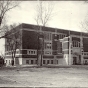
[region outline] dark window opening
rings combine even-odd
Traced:
[[[33,51],[31,51],[31,54],[33,54]]]
[[[33,60],[31,60],[31,64],[33,64]]]
[[[29,60],[26,60],[26,64],[29,64]]]
[[[51,64],[53,64],[53,60],[51,60]]]
[[[43,60],[43,64],[45,64],[45,60]]]
[[[49,64],[49,60],[47,60],[47,64]]]

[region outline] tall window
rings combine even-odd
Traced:
[[[47,64],[49,64],[49,60],[47,60]]]
[[[31,64],[33,64],[33,60],[31,60]]]
[[[58,39],[62,39],[67,35],[64,34],[58,34]]]
[[[51,49],[52,48],[52,44],[49,42],[45,42],[45,44],[44,48],[47,49]]]
[[[43,64],[45,64],[45,60],[43,60]]]
[[[78,41],[73,41],[73,47],[80,47],[80,42]]]
[[[44,39],[47,40],[52,40],[52,33],[48,32],[44,32]]]
[[[29,60],[26,60],[26,64],[29,64]]]
[[[52,53],[52,42],[45,41],[44,44],[44,54],[47,55],[51,55]]]
[[[51,64],[53,64],[53,60],[51,60]]]

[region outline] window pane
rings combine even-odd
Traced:
[[[31,51],[31,54],[33,54],[33,51]]]
[[[29,64],[29,60],[26,60],[26,64]]]
[[[43,60],[43,64],[45,64],[45,60]]]
[[[47,64],[49,64],[49,60],[47,60]]]
[[[33,60],[31,60],[31,64],[33,64]]]
[[[51,60],[51,64],[53,64],[53,60]]]

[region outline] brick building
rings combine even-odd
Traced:
[[[74,31],[69,31],[69,30],[53,28],[40,26],[35,25],[27,24],[22,23],[13,30],[15,30],[14,34],[12,31],[9,35],[6,35],[11,37],[15,34],[19,32],[20,34],[16,34],[19,35],[21,34],[20,38],[18,37],[21,43],[17,48],[16,51],[16,55],[14,61],[15,65],[47,65],[51,64],[60,65],[70,65],[83,64],[88,63],[88,37],[87,33],[78,32]],[[5,46],[5,61],[7,65],[11,65],[12,61],[12,56],[10,48],[10,46]],[[5,41],[5,44],[9,43],[8,42],[8,37]],[[18,32],[16,32],[17,30]]]

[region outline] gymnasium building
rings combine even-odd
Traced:
[[[15,36],[13,35],[19,32],[21,34],[16,34],[18,35],[19,42],[21,42],[19,46],[16,48],[16,52],[14,60],[14,65],[42,65],[40,66],[47,65],[65,65],[79,65],[88,64],[88,35],[87,33],[72,31],[64,29],[54,28],[47,27],[35,25],[22,23],[10,31],[9,35],[7,35],[7,37],[5,41],[5,61],[6,65],[12,65],[12,54],[13,50],[11,50],[11,46],[8,44],[8,40],[9,40],[8,36],[13,37]],[[20,35],[20,39],[19,36]],[[14,30],[16,31],[13,31]],[[11,41],[10,42],[11,44]]]

